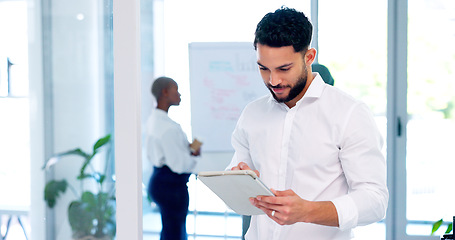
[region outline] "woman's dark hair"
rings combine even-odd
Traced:
[[[293,46],[295,52],[300,52],[307,49],[310,44],[312,36],[312,25],[307,17],[301,12],[299,12],[294,9],[285,7],[281,7],[281,8],[272,13],[272,12],[266,14],[258,24],[255,33],[254,46],[257,50],[257,44],[268,45],[266,46],[274,47]]]

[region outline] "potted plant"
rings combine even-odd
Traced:
[[[443,219],[440,219],[432,224],[432,230],[431,235],[432,235],[441,227],[444,222]],[[453,228],[453,224],[455,221],[455,215],[453,218],[453,222],[448,224],[447,228],[444,234],[444,238],[442,239],[446,239],[445,236],[450,234],[451,233]],[[454,237],[450,238],[453,239],[453,238]],[[449,239],[448,237],[447,239]],[[452,237],[452,234],[451,235]]]
[[[91,162],[102,147],[110,142],[110,135],[101,138],[94,144],[92,153],[86,153],[79,148],[56,154],[47,161],[43,167],[43,170],[48,170],[66,156],[74,155],[82,157],[83,161],[76,180],[81,181],[79,192],[65,180],[52,180],[47,183],[44,190],[44,197],[48,207],[53,208],[59,196],[66,192],[67,188],[70,188],[77,198],[68,205],[68,218],[72,231],[73,239],[84,240],[110,240],[114,238],[116,232],[115,211],[115,194],[113,185],[110,189],[106,189],[106,170],[102,173],[94,169]],[[95,191],[87,190],[84,186],[84,180],[92,181],[97,186]]]
[[[441,239],[453,239],[453,234],[450,234],[452,231],[453,226],[455,222],[455,216],[453,216],[453,222],[449,223],[447,228],[444,234]],[[432,224],[432,230],[431,235],[435,235],[434,234],[441,226],[444,222],[443,219],[440,219]]]

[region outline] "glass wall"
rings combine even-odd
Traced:
[[[30,206],[30,145],[29,138],[30,130],[28,88],[28,55],[27,32],[27,6],[25,1],[0,1],[0,196],[0,236],[8,234],[8,238],[24,237],[24,231],[29,232],[29,220],[27,216]],[[22,229],[17,217],[18,216],[26,229]],[[10,228],[7,230],[6,223],[11,220]]]
[[[194,1],[178,0],[169,0],[159,1],[155,0],[154,7],[154,73],[151,78],[165,75],[177,80],[182,100],[179,106],[169,108],[169,116],[181,125],[190,140],[192,140],[191,121],[188,44],[195,42],[248,42],[252,44],[255,29],[257,24],[266,13],[273,11],[284,5],[295,8],[311,16],[309,0],[305,1],[298,0],[288,1],[265,1],[261,0],[253,1],[221,1],[199,0]],[[190,179],[189,185],[190,199],[190,214],[187,219],[187,228],[190,239],[199,239],[210,238],[217,239],[225,238],[240,239],[242,235],[242,218],[227,208],[220,199],[198,181],[193,175]],[[233,153],[229,152],[205,152],[203,144],[201,158],[195,172],[224,169],[230,161]],[[144,239],[158,239],[161,226],[160,217],[153,203],[151,208],[144,208]],[[144,184],[148,184],[149,169],[144,169]],[[144,102],[150,106],[146,111],[147,116],[155,105]],[[150,85],[142,87],[150,90]],[[148,163],[144,158],[144,168]],[[149,85],[153,79],[148,79]]]
[[[113,96],[112,1],[0,0],[0,194],[14,197],[0,198],[0,234],[5,235],[7,221],[11,216],[13,221],[7,238],[26,239],[15,216],[20,214],[27,233],[35,239],[70,239],[72,234],[67,215],[68,204],[80,196],[82,187],[97,192],[97,186],[86,179],[82,185],[77,179],[83,159],[80,155],[63,157],[47,171],[41,169],[54,154],[77,148],[91,153],[96,140],[113,132]],[[405,216],[395,209],[394,222],[398,232],[403,225],[408,236],[399,239],[428,239],[433,221],[443,218],[448,223],[452,218],[455,208],[451,200],[451,171],[454,167],[450,150],[455,141],[454,99],[455,39],[455,6],[452,0],[417,0],[408,2],[408,32],[399,32],[408,38],[407,75],[407,88],[397,92],[407,92],[407,148],[396,150],[406,154],[406,169],[397,169],[395,182],[407,182],[406,190],[394,192],[395,196],[404,197],[406,204]],[[188,137],[192,140],[189,79],[188,44],[194,42],[251,42],[256,24],[264,14],[283,5],[296,8],[311,16],[310,1],[267,1],[150,0],[141,2],[142,12],[142,120],[155,108],[149,90],[151,82],[158,76],[166,75],[177,80],[182,97],[181,105],[170,109],[169,115],[182,126]],[[387,54],[387,32],[387,2],[351,0],[347,1],[319,0],[318,5],[319,25],[318,49],[319,63],[328,67],[334,77],[336,86],[367,103],[372,110],[385,139],[393,136],[386,136],[386,122]],[[191,198],[188,225],[189,239],[226,238],[241,239],[242,218],[226,208],[223,203],[192,176],[189,185]],[[96,175],[95,180],[106,179],[106,189],[111,189],[113,166],[113,144],[112,139],[110,143],[100,148],[89,169],[106,172],[106,178]],[[144,193],[144,239],[156,239],[160,230],[160,221],[157,209]],[[54,208],[48,208],[44,200],[44,188],[47,181],[66,179],[72,187],[59,197]],[[207,152],[203,150],[202,162],[195,171],[223,169],[230,160],[232,152]],[[385,240],[385,224],[382,222],[356,229],[356,239]],[[144,167],[143,186],[147,185],[151,166],[143,159]],[[446,229],[444,225],[437,235]]]
[[[378,0],[370,1],[349,0],[345,1],[327,0],[319,0],[319,55],[318,62],[329,69],[334,79],[334,85],[356,98],[364,102],[369,106],[373,113],[384,140],[386,140],[387,130],[386,112],[387,108],[387,2]],[[381,222],[364,227],[360,227],[355,230],[355,239],[385,240],[385,224]],[[386,153],[386,141],[382,152]]]
[[[31,220],[31,235],[35,239],[69,239],[98,231],[92,226],[103,223],[110,228],[103,232],[115,231],[115,194],[113,180],[114,167],[113,156],[113,138],[106,138],[95,145],[98,139],[113,134],[113,75],[112,32],[112,1],[69,1],[37,0],[27,2],[29,22],[28,34],[25,38],[30,47],[29,56],[29,75],[27,81],[30,86],[30,153],[31,190],[32,194],[30,214]],[[105,209],[108,219],[95,218]],[[95,202],[103,206],[103,209],[97,208]]]
[[[408,223],[406,232],[410,235],[428,235],[431,231],[431,223],[443,218],[447,222],[452,222],[455,210],[452,175],[455,168],[455,158],[452,149],[455,144],[455,47],[455,2],[450,0],[418,0],[408,2],[409,21],[408,26],[408,79],[407,110],[408,114],[407,133],[407,156],[406,160],[407,182],[406,210]],[[441,234],[448,228],[443,226],[437,234]]]
[[[53,216],[54,239],[67,239],[71,236],[83,237],[82,231],[95,231],[79,226],[81,230],[74,227],[82,224],[77,221],[83,221],[109,224],[112,218],[91,220],[94,212],[103,211],[90,203],[92,197],[106,208],[112,207],[115,213],[115,206],[101,199],[105,197],[113,199],[115,192],[113,188],[113,145],[109,143],[99,148],[93,146],[97,140],[109,134],[113,134],[113,96],[112,19],[112,4],[108,1],[55,1],[49,0],[42,3],[43,18],[43,81],[45,85],[43,103],[46,108],[44,118],[52,124],[45,126],[46,130],[44,138],[46,142],[46,159],[52,158],[55,154],[78,148],[85,152],[58,158],[59,162],[47,171],[46,176],[47,180],[53,179],[58,180],[65,179],[69,185],[67,192],[61,195],[53,209],[48,212],[48,216]],[[84,208],[88,210],[86,215],[79,214],[85,212]],[[116,229],[114,225],[106,231]],[[94,194],[91,198],[87,191]],[[107,194],[103,197],[100,193]]]

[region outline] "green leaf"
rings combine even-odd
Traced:
[[[108,135],[100,139],[94,144],[93,148],[93,152],[91,156],[87,156],[87,157],[80,170],[80,176],[81,178],[84,174],[85,170],[90,163],[93,158],[97,153],[97,150],[104,145],[110,141],[110,134],[108,134]]]
[[[91,156],[84,152],[79,148],[56,154],[53,156],[48,160],[46,162],[42,168],[43,170],[47,170],[52,166],[59,162],[62,157],[70,155],[75,155],[83,157],[85,159],[89,158]]]
[[[102,174],[97,174],[99,175],[99,179],[97,180],[101,185],[103,183],[106,178],[106,175]]]
[[[44,198],[50,208],[54,207],[56,203],[56,199],[59,197],[60,193],[64,193],[65,192],[67,188],[67,184],[66,180],[56,181],[57,180],[52,180],[46,184],[44,192]]]
[[[90,163],[92,158],[94,157],[95,153],[93,155],[86,159],[86,160],[83,164],[80,170],[80,175],[79,173],[78,179],[82,179],[88,177],[85,173],[85,170]]]
[[[99,206],[105,209],[105,210],[109,209],[109,207],[111,199],[108,193],[103,192],[99,192],[97,198]]]
[[[93,151],[92,155],[87,155],[83,164],[80,170],[80,172],[78,178],[79,179],[81,179],[89,177],[86,173],[85,175],[85,171],[87,167],[90,163],[93,158],[96,154],[98,149],[110,141],[110,139],[111,135],[109,134],[104,137],[99,139],[94,145],[93,147]]]
[[[101,147],[110,141],[110,139],[111,135],[109,134],[105,136],[106,137],[101,138],[95,143],[93,147],[93,151],[94,153]]]
[[[97,202],[95,196],[92,192],[87,191],[83,193],[81,197],[81,202],[85,203],[86,205],[85,204],[86,209],[90,211],[95,212],[95,211],[97,207]]]
[[[58,154],[60,157],[70,155],[78,155],[86,159],[87,158],[89,157],[89,154],[86,153],[79,148],[72,150]]]
[[[448,227],[445,233],[447,234],[451,232],[453,227],[453,223],[450,223],[448,226]]]
[[[78,176],[77,177],[78,180],[82,180],[86,178],[94,178],[95,180],[95,177],[91,174],[84,174],[82,173]]]
[[[80,201],[74,201],[69,204],[68,210],[68,219],[73,232],[73,237],[83,237],[91,234],[93,227],[94,229],[94,224],[95,214],[87,208],[87,203]]]
[[[433,224],[431,235],[433,235],[440,227],[443,222],[443,219],[441,219],[439,220],[434,223]]]

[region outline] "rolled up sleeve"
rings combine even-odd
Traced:
[[[350,116],[347,121],[339,157],[349,188],[348,194],[332,201],[337,209],[340,229],[347,229],[376,222],[382,220],[385,216],[387,208],[389,195],[387,187],[386,161],[382,151],[383,141],[372,115],[365,104],[358,104],[353,109]]]

